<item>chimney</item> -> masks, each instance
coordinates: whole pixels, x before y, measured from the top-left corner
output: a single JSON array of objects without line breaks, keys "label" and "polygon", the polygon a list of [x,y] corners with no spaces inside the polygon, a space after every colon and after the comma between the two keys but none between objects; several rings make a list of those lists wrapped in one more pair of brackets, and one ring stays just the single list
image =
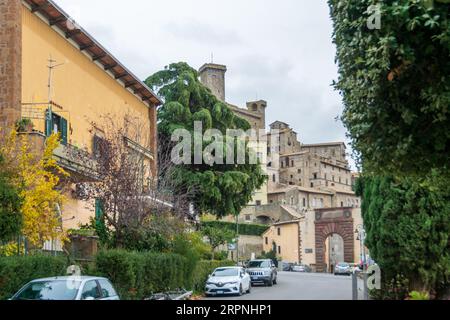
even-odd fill
[{"label": "chimney", "polygon": [[0,127],[6,127],[14,125],[16,121],[21,118],[21,91],[22,49],[22,2],[19,0],[0,0]]},{"label": "chimney", "polygon": [[220,65],[211,63],[210,64],[206,64],[202,66],[199,70],[200,79],[203,84],[210,89],[215,96],[221,101],[225,102],[225,74],[228,68],[224,65]]}]

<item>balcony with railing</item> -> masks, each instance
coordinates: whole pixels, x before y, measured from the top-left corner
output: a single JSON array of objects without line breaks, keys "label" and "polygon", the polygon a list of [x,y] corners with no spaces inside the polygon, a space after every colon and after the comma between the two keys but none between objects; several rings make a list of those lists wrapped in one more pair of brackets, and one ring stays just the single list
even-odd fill
[{"label": "balcony with railing", "polygon": [[[92,179],[96,179],[96,162],[93,156],[88,152],[68,143],[67,134],[67,120],[60,115],[63,114],[62,107],[53,102],[49,103],[32,103],[22,104],[22,120],[29,120],[20,122],[30,124],[25,128],[20,128],[20,134],[25,134],[29,136],[29,142],[34,152],[43,152],[46,138],[55,131],[61,134],[61,143],[54,151],[54,157],[62,168],[78,175],[83,178]],[[55,112],[49,111],[49,105],[51,110],[55,110]]]},{"label": "balcony with railing", "polygon": [[[21,134],[27,134],[30,138],[30,144],[35,152],[43,152],[46,138],[55,132],[61,134],[61,143],[54,151],[54,156],[60,166],[69,172],[77,174],[79,178],[92,180],[98,178],[97,162],[94,155],[69,143],[69,124],[68,120],[70,115],[63,107],[53,102],[49,103],[30,103],[22,105],[22,120],[27,120],[22,122]],[[154,162],[154,152],[124,136],[124,142],[126,146],[146,159]],[[95,139],[100,137],[93,135],[93,148],[95,151]]]}]

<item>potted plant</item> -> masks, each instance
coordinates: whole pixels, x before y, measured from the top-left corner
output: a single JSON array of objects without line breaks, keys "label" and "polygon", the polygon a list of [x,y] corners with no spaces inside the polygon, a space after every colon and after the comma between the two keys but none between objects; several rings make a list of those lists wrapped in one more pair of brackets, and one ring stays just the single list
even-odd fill
[{"label": "potted plant", "polygon": [[26,118],[22,118],[16,122],[16,130],[19,132],[32,132],[34,127],[34,125],[31,119]]}]

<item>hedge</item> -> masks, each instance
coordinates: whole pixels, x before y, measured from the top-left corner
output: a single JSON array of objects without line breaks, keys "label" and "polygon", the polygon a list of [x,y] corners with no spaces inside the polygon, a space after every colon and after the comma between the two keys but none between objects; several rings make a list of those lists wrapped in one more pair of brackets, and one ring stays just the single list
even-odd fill
[{"label": "hedge", "polygon": [[[260,236],[265,232],[266,232],[269,227],[269,226],[257,224],[253,224],[239,223],[239,234],[241,235],[256,236]],[[223,229],[221,228],[227,229],[233,232],[237,231],[236,230],[236,223],[231,222],[219,221],[204,221],[201,226],[217,228]]]},{"label": "hedge", "polygon": [[142,299],[148,297],[153,293],[185,287],[187,285],[186,280],[190,278],[187,272],[187,259],[179,255],[173,254],[150,253],[140,252],[131,252],[123,250],[110,250],[101,252],[96,256],[95,265],[95,270],[98,275],[104,276],[110,279],[114,285],[122,299]]},{"label": "hedge", "polygon": [[[187,259],[181,255],[164,253],[157,253],[133,252],[122,250],[99,251],[94,262],[83,266],[82,271],[83,275],[102,276],[109,278],[123,300],[140,300],[150,296],[154,293],[181,288],[191,289],[197,292],[203,292],[205,283],[209,274],[217,267],[234,265],[233,261],[198,261],[192,273]],[[36,256],[6,257],[0,257],[0,300],[11,298],[23,285],[32,280],[41,278],[66,275],[66,268],[71,264],[67,258],[41,255]]]},{"label": "hedge", "polygon": [[68,264],[67,258],[41,255],[35,255],[37,256],[15,257],[0,257],[0,300],[9,299],[22,287],[31,280],[39,278],[44,278],[59,275],[65,275]]}]

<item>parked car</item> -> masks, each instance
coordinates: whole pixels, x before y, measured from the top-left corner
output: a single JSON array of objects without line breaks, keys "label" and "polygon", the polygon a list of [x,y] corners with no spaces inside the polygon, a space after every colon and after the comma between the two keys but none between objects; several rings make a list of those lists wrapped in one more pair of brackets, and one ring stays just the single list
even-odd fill
[{"label": "parked car", "polygon": [[351,275],[353,271],[352,268],[349,263],[339,263],[335,266],[334,275]]},{"label": "parked car", "polygon": [[206,296],[229,295],[237,295],[241,296],[245,293],[251,293],[251,282],[249,274],[245,272],[244,268],[240,267],[222,267],[216,269],[208,278],[205,288],[205,292]]},{"label": "parked car", "polygon": [[282,262],[282,271],[292,271],[293,267],[294,267],[294,263],[284,262]]},{"label": "parked car", "polygon": [[110,281],[106,278],[85,276],[70,276],[72,277],[65,276],[63,277],[58,277],[38,279],[31,281],[19,290],[10,300],[119,300],[119,296]]},{"label": "parked car", "polygon": [[309,266],[305,265],[295,265],[292,267],[292,271],[295,272],[307,273],[312,272],[312,270]]},{"label": "parked car", "polygon": [[267,286],[272,286],[277,283],[277,268],[272,260],[268,259],[261,260],[254,260],[250,261],[248,267],[247,271],[251,278],[251,285],[258,284],[263,284]]}]

